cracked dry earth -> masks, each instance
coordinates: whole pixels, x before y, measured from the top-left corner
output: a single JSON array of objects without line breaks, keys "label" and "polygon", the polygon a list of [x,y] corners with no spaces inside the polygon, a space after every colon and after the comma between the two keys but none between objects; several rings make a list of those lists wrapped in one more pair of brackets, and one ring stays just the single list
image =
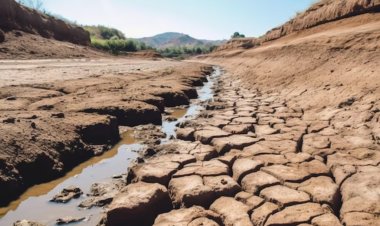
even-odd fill
[{"label": "cracked dry earth", "polygon": [[[262,94],[255,90],[244,87],[244,82],[224,76],[216,92],[215,100],[206,106],[207,110],[196,119],[180,124],[177,133],[177,139],[156,147],[156,154],[131,168],[128,177],[130,184],[121,191],[107,208],[106,215],[101,224],[108,225],[153,225],[157,226],[204,225],[210,226],[223,225],[229,226],[274,225],[380,225],[380,171],[379,132],[379,107],[375,104],[346,106],[342,109],[324,115],[320,121],[306,115],[302,108],[289,106],[277,93]],[[353,119],[359,121],[361,116],[366,115],[366,122],[357,129],[348,130],[344,125],[349,120],[343,116],[350,115],[358,115]]]}]

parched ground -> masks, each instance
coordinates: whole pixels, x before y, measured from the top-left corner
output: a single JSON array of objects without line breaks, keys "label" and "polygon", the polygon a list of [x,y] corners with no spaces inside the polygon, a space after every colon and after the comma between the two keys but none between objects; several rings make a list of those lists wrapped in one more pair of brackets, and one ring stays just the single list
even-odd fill
[{"label": "parched ground", "polygon": [[[104,225],[283,225],[378,225],[380,221],[378,215],[379,211],[380,157],[378,140],[371,136],[372,126],[378,125],[379,117],[378,105],[353,104],[332,112],[322,112],[323,119],[308,117],[302,107],[293,106],[278,93],[264,94],[228,74],[222,77],[215,101],[209,104],[201,117],[183,124],[177,131],[178,139],[154,148],[158,154],[131,168],[129,175],[130,184],[121,191],[107,208]],[[354,119],[367,121],[370,128],[354,133],[348,133],[344,125],[350,122],[343,116],[356,115],[356,111],[369,117]]]},{"label": "parched ground", "polygon": [[241,47],[225,48],[197,60],[222,66],[226,71],[219,84],[215,101],[206,106],[207,110],[199,118],[180,125],[177,131],[177,139],[155,148],[156,154],[131,168],[128,177],[129,184],[114,197],[112,203],[106,207],[106,212],[102,225],[225,225],[230,226],[245,225],[380,225],[380,78],[379,55],[380,26],[378,13],[372,13],[336,21],[294,33],[274,41],[264,43],[259,47]]},{"label": "parched ground", "polygon": [[0,196],[0,203],[5,203],[13,199],[28,187],[36,183],[47,181],[60,176],[69,169],[91,157],[108,150],[119,141],[119,126],[133,126],[152,123],[158,125],[163,121],[161,115],[165,107],[183,105],[188,104],[190,99],[198,97],[195,87],[201,85],[212,68],[203,65],[203,64],[161,60],[141,60],[121,58],[110,58],[106,59],[83,59],[11,61],[0,61],[0,192],[5,195]]}]

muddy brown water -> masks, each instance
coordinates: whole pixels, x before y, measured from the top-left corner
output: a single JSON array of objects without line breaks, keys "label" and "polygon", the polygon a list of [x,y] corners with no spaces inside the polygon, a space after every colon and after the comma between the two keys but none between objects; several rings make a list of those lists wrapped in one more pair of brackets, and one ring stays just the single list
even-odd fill
[{"label": "muddy brown water", "polygon": [[[81,188],[84,194],[88,193],[92,184],[113,181],[112,176],[126,173],[129,165],[138,157],[138,152],[145,147],[141,144],[133,136],[133,127],[121,135],[122,139],[115,147],[99,156],[94,157],[71,170],[65,176],[49,182],[33,186],[25,192],[16,200],[10,203],[8,206],[0,208],[0,226],[11,226],[15,221],[25,219],[38,222],[47,225],[56,225],[56,219],[69,216],[78,218],[87,217],[84,221],[76,223],[75,225],[85,226],[96,225],[100,220],[103,209],[99,208],[83,209],[77,206],[86,199],[86,195],[82,195],[80,198],[72,200],[66,204],[60,204],[49,202],[50,199],[64,188],[73,185]],[[163,120],[162,129],[166,134],[166,138],[162,139],[162,142],[168,142],[171,138],[176,136],[175,129],[177,124],[181,122],[195,117],[203,108],[205,102],[212,100],[214,94],[213,89],[216,81],[222,73],[221,68],[215,67],[214,73],[208,77],[208,81],[204,83],[204,86],[198,88],[198,98],[192,102],[189,106],[170,109],[170,116],[178,120],[172,121]]]}]

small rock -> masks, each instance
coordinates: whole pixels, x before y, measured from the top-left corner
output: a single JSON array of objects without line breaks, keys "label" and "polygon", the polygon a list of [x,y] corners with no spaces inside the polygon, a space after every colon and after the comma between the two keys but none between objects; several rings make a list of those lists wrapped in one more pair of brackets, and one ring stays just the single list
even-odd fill
[{"label": "small rock", "polygon": [[177,118],[176,118],[172,116],[168,116],[168,118],[167,116],[165,120],[169,122],[172,122],[177,121]]},{"label": "small rock", "polygon": [[182,140],[186,140],[193,141],[194,139],[194,134],[195,130],[193,128],[189,127],[185,128],[179,128],[176,130],[177,138]]},{"label": "small rock", "polygon": [[169,211],[171,208],[171,204],[167,189],[163,186],[159,184],[153,184],[141,182],[128,185],[117,195],[109,206],[106,212],[106,217],[105,224],[108,226],[137,226],[135,225],[144,226],[153,225],[155,218],[160,214]]},{"label": "small rock", "polygon": [[63,113],[54,113],[50,116],[53,118],[64,118],[65,116],[65,114]]},{"label": "small rock", "polygon": [[4,123],[14,124],[16,119],[12,117],[10,117],[8,118],[3,120],[3,124]]},{"label": "small rock", "polygon": [[155,150],[151,148],[147,148],[144,152],[144,156],[147,157],[148,157],[152,156],[156,154],[156,151]]},{"label": "small rock", "polygon": [[15,96],[10,96],[5,99],[8,101],[13,101],[17,99],[17,97]]},{"label": "small rock", "polygon": [[16,222],[12,225],[15,226],[44,226],[44,225],[37,222],[34,222],[26,220],[21,220]]},{"label": "small rock", "polygon": [[159,162],[145,163],[134,166],[131,170],[131,174],[128,176],[133,178],[133,182],[142,181],[150,183],[159,183],[166,186],[169,182],[170,179],[175,172],[176,172],[180,165],[179,163],[167,161],[168,162]]},{"label": "small rock", "polygon": [[68,217],[60,218],[56,220],[56,222],[58,225],[67,224],[73,223],[80,222],[86,219],[85,217],[80,218],[76,218],[69,216]]},{"label": "small rock", "polygon": [[338,106],[338,108],[342,108],[350,106],[356,101],[356,98],[354,97],[352,97],[350,98],[345,101],[341,102]]},{"label": "small rock", "polygon": [[65,188],[60,193],[53,197],[50,201],[60,203],[66,203],[70,201],[70,200],[74,198],[75,199],[80,197],[83,193],[80,188],[73,186],[69,186],[71,187]]},{"label": "small rock", "polygon": [[115,179],[121,179],[123,176],[119,174],[120,175],[113,175],[112,178]]},{"label": "small rock", "polygon": [[19,31],[15,31],[14,33],[16,37],[20,37],[24,35]]}]

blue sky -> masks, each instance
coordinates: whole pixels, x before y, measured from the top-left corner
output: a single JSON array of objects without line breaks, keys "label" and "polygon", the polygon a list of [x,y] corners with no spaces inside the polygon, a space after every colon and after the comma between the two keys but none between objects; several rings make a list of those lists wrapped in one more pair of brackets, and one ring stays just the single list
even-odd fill
[{"label": "blue sky", "polygon": [[309,6],[316,0],[42,0],[44,4],[44,8],[51,13],[61,15],[80,24],[92,25],[96,25],[100,24],[117,28],[123,31],[127,37],[133,37],[133,38],[150,36],[167,31],[172,31],[185,33],[197,38],[212,39],[228,39],[233,32],[237,31],[248,36],[260,36],[268,30],[285,22],[296,14],[296,12],[305,10]]}]

